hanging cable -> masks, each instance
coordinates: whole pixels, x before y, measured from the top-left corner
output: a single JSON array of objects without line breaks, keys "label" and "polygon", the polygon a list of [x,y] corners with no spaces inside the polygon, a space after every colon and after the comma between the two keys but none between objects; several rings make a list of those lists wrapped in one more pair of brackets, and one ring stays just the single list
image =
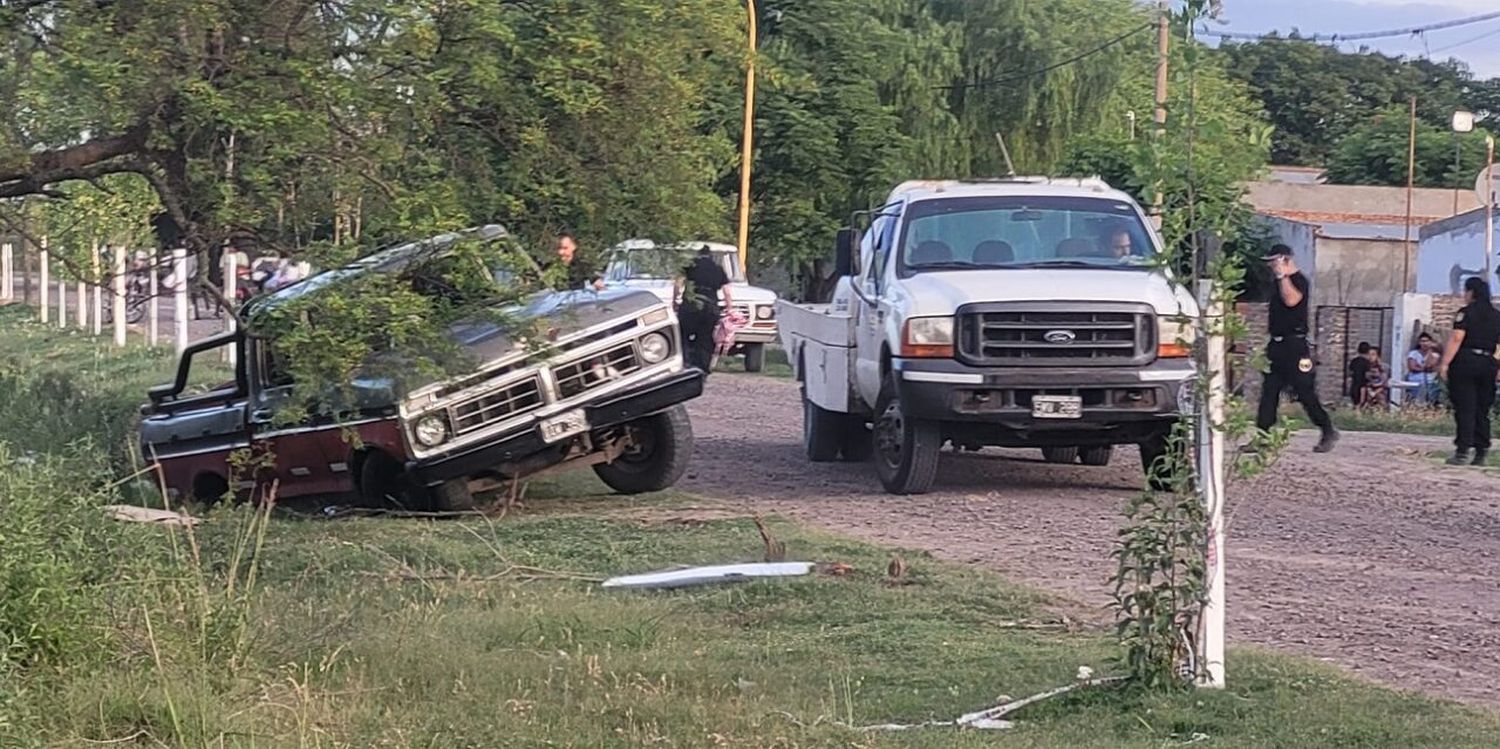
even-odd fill
[{"label": "hanging cable", "polygon": [[1036,69],[1007,73],[999,77],[978,81],[944,85],[933,87],[940,90],[962,90],[974,88],[982,88],[1005,84],[1047,73],[1078,62],[1089,57],[1107,50],[1144,31],[1156,28],[1156,24],[1152,22],[1132,29],[1098,46],[1056,63]]},{"label": "hanging cable", "polygon": [[1294,37],[1268,36],[1278,32],[1249,33],[1223,30],[1216,31],[1205,26],[1200,27],[1200,33],[1205,36],[1212,36],[1227,40],[1336,42],[1356,41],[1422,34],[1428,32],[1460,27],[1500,18],[1500,12],[1493,12],[1484,14],[1421,26],[1372,32],[1336,33],[1315,33],[1311,35],[1299,35]]}]

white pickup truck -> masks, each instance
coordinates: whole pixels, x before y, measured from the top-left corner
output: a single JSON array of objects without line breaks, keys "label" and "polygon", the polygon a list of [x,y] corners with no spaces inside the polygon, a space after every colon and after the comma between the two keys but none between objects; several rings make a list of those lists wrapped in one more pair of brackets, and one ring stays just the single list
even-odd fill
[{"label": "white pickup truck", "polygon": [[707,246],[730,280],[731,308],[746,320],[746,325],[735,333],[730,355],[743,354],[746,372],[760,372],[764,366],[766,345],[777,341],[776,303],[778,296],[774,291],[749,284],[735,246],[721,243],[697,241],[670,245],[659,245],[651,240],[635,239],[620,243],[606,253],[605,281],[607,285],[648,290],[670,305],[674,300],[675,282],[700,248]]},{"label": "white pickup truck", "polygon": [[841,229],[835,255],[839,277],[830,305],[777,304],[781,338],[803,391],[805,452],[812,461],[866,460],[873,452],[878,476],[888,493],[924,493],[934,482],[944,444],[974,451],[986,446],[1039,447],[1049,462],[1108,464],[1115,444],[1136,444],[1147,469],[1167,448],[1170,429],[1193,392],[1188,322],[1198,311],[1188,290],[1172,283],[1156,261],[1162,242],[1136,201],[1099,180],[1023,177],[981,181],[917,181],[900,184],[870,217],[867,230]]}]

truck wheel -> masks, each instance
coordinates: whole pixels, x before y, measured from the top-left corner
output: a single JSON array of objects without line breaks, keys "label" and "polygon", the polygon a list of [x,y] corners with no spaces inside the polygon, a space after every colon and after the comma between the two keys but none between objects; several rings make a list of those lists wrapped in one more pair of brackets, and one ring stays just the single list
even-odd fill
[{"label": "truck wheel", "polygon": [[686,470],[693,448],[693,432],[686,409],[680,403],[665,411],[636,421],[627,426],[635,444],[612,463],[594,466],[595,474],[613,490],[622,494],[637,494],[664,490],[674,485]]},{"label": "truck wheel", "polygon": [[1186,459],[1184,445],[1180,443],[1172,445],[1167,434],[1161,434],[1139,444],[1142,466],[1149,488],[1155,491],[1168,491],[1172,489],[1172,480],[1167,460],[1163,460],[1170,450],[1175,450],[1178,460]]},{"label": "truck wheel", "polygon": [[1086,466],[1104,466],[1108,465],[1112,457],[1112,446],[1106,445],[1078,449],[1079,458],[1081,463]]},{"label": "truck wheel", "polygon": [[880,398],[873,432],[876,472],[887,492],[900,495],[921,494],[929,490],[935,478],[942,444],[941,429],[937,423],[908,417],[894,388],[888,383],[884,388]]},{"label": "truck wheel", "polygon": [[826,410],[815,404],[808,397],[804,386],[802,395],[803,411],[803,432],[805,451],[809,460],[813,462],[830,462],[836,460],[839,454],[845,431],[845,415]]},{"label": "truck wheel", "polygon": [[872,434],[861,417],[853,415],[845,416],[844,433],[840,448],[840,457],[847,462],[864,462],[869,460],[874,452],[874,443]]},{"label": "truck wheel", "polygon": [[437,487],[426,488],[415,485],[398,462],[384,453],[371,450],[360,462],[358,488],[360,506],[375,509],[392,507],[412,511],[457,512],[473,510],[476,505],[465,478],[451,480]]},{"label": "truck wheel", "polygon": [[1042,447],[1042,454],[1045,461],[1049,463],[1062,464],[1072,464],[1078,461],[1080,451],[1078,447]]},{"label": "truck wheel", "polygon": [[427,508],[434,512],[466,512],[475,509],[475,503],[466,478],[457,478],[445,482],[437,486],[428,488],[425,492],[427,499]]},{"label": "truck wheel", "polygon": [[763,370],[765,358],[765,344],[746,344],[744,352],[744,357],[745,371],[749,373],[758,373]]}]

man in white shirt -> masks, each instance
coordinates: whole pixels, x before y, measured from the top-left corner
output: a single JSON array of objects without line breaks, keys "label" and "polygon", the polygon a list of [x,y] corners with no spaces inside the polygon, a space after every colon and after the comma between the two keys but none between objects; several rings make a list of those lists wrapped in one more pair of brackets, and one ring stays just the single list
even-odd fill
[{"label": "man in white shirt", "polygon": [[1414,397],[1418,402],[1432,406],[1438,405],[1439,393],[1437,373],[1441,358],[1433,338],[1428,333],[1424,332],[1418,336],[1418,346],[1409,352],[1406,359],[1407,380],[1418,385],[1414,391]]}]

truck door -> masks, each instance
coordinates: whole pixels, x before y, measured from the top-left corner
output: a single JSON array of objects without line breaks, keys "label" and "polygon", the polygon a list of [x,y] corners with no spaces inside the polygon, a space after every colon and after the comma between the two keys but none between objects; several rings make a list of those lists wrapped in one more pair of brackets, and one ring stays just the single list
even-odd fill
[{"label": "truck door", "polygon": [[866,403],[873,408],[878,398],[881,386],[881,369],[887,304],[886,273],[896,238],[896,228],[899,223],[898,207],[886,207],[877,214],[862,242],[860,250],[861,260],[858,276],[855,280],[855,329],[856,347],[855,384],[857,391]]},{"label": "truck door", "polygon": [[246,350],[251,358],[252,395],[250,399],[249,423],[252,443],[256,448],[270,452],[274,459],[274,468],[262,472],[255,478],[264,485],[273,477],[280,481],[279,495],[286,497],[313,494],[328,494],[346,491],[351,488],[341,428],[330,418],[312,412],[290,423],[278,421],[292,396],[293,381],[281,364],[275,361],[269,346],[256,341]]}]

